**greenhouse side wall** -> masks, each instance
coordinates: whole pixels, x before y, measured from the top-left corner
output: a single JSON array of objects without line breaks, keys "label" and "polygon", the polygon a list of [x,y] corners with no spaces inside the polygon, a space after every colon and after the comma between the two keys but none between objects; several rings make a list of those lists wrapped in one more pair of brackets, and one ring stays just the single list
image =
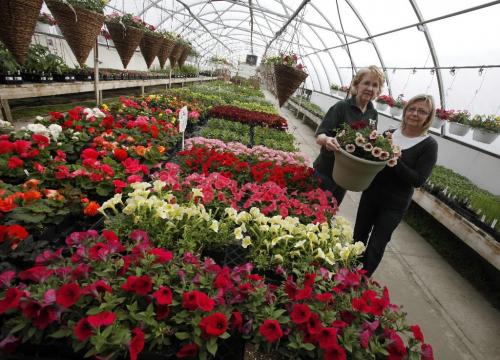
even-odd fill
[{"label": "greenhouse side wall", "polygon": [[[446,167],[466,177],[479,187],[488,191],[496,195],[500,195],[500,159],[496,157],[451,140],[433,134],[439,145],[438,164]],[[319,106],[326,112],[332,105],[336,103],[339,99],[323,93],[313,92],[311,96],[311,101]],[[379,129],[384,130],[399,127],[400,122],[392,117],[379,113]],[[497,139],[494,144],[498,149],[500,140]]]}]

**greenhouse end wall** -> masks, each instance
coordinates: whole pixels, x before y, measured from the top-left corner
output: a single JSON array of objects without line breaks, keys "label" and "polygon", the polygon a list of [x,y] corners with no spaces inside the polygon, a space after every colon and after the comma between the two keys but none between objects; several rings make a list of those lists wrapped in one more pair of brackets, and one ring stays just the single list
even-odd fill
[{"label": "greenhouse end wall", "polygon": [[[436,135],[437,134],[431,134],[437,141],[439,146],[438,159],[438,164],[446,167],[466,177],[479,187],[488,191],[496,195],[500,195],[500,159],[496,157],[472,148]],[[321,107],[325,112],[340,99],[323,93],[313,92],[311,96],[311,101]],[[378,126],[379,130],[383,130],[399,127],[400,122],[389,116],[379,113],[379,121]],[[497,138],[496,142],[500,141]]]}]

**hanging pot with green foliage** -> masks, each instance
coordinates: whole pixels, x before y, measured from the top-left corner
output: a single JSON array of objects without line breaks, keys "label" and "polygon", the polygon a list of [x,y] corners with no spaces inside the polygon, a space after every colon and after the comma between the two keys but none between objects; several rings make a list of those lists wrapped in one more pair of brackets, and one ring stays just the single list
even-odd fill
[{"label": "hanging pot with green foliage", "polygon": [[0,27],[0,39],[11,53],[19,64],[24,64],[39,15],[44,0],[0,0],[0,12],[1,16]]}]

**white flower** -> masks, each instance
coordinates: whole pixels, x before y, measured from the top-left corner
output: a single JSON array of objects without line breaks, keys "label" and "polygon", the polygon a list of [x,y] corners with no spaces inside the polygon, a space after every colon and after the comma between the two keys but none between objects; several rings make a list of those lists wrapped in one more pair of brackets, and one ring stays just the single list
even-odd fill
[{"label": "white flower", "polygon": [[203,194],[201,189],[197,188],[193,188],[192,190],[193,198],[194,199],[198,197],[201,198],[203,198]]},{"label": "white flower", "polygon": [[353,251],[355,255],[361,255],[365,250],[366,249],[364,244],[362,242],[358,241],[353,246]]},{"label": "white flower", "polygon": [[388,159],[389,157],[389,153],[386,151],[381,151],[380,155],[379,156],[380,160],[383,160],[384,161]]},{"label": "white flower", "polygon": [[153,183],[153,188],[155,192],[161,192],[164,187],[166,186],[166,182],[159,180],[155,180]]},{"label": "white flower", "polygon": [[277,263],[283,263],[284,260],[282,255],[278,254],[277,253],[274,257],[274,262]]},{"label": "white flower", "polygon": [[361,136],[357,136],[355,140],[355,144],[358,146],[363,146],[365,142],[365,139]]},{"label": "white flower", "polygon": [[41,121],[45,119],[41,116],[36,116],[36,118],[34,118],[38,121]]},{"label": "white flower", "polygon": [[349,247],[344,247],[340,250],[339,254],[341,258],[345,261],[347,261],[349,257],[351,251]]},{"label": "white flower", "polygon": [[242,247],[246,249],[249,246],[253,244],[250,237],[249,236],[245,236],[242,241]]},{"label": "white flower", "polygon": [[212,220],[212,222],[209,228],[213,231],[217,233],[219,229],[219,222],[216,220]]},{"label": "white flower", "polygon": [[[151,184],[150,184],[146,182],[137,182],[130,185],[134,190],[145,190],[151,187]],[[149,193],[146,193],[146,197],[148,194]],[[133,196],[132,194],[129,196]]]},{"label": "white flower", "polygon": [[28,124],[26,127],[27,130],[36,134],[39,134],[49,137],[49,129],[47,129],[44,125],[40,124]]},{"label": "white flower", "polygon": [[49,129],[51,135],[54,141],[57,141],[62,131],[63,130],[61,126],[57,124],[51,124],[48,129]]},{"label": "white flower", "polygon": [[377,158],[380,157],[381,153],[382,153],[382,149],[378,147],[374,147],[372,150],[371,154],[375,157]]},{"label": "white flower", "polygon": [[243,239],[243,232],[245,231],[244,227],[244,223],[243,225],[234,229],[234,235],[237,240],[239,240]]},{"label": "white flower", "polygon": [[389,167],[393,167],[397,164],[397,160],[393,158],[394,159],[390,159],[387,164]]},{"label": "white flower", "polygon": [[352,153],[355,151],[355,146],[352,144],[347,144],[345,148],[347,152]]},{"label": "white flower", "polygon": [[372,151],[373,147],[374,146],[370,143],[366,143],[365,145],[364,143],[363,149],[368,152]]}]

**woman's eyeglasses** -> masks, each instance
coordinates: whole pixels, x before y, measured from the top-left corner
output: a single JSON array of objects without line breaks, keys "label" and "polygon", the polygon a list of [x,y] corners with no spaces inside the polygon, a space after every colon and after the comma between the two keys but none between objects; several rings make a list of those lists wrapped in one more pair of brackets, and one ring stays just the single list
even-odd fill
[{"label": "woman's eyeglasses", "polygon": [[428,111],[421,109],[420,109],[413,107],[408,107],[406,111],[410,113],[412,112],[416,112],[417,114],[418,115],[424,117],[429,115],[430,113]]}]

